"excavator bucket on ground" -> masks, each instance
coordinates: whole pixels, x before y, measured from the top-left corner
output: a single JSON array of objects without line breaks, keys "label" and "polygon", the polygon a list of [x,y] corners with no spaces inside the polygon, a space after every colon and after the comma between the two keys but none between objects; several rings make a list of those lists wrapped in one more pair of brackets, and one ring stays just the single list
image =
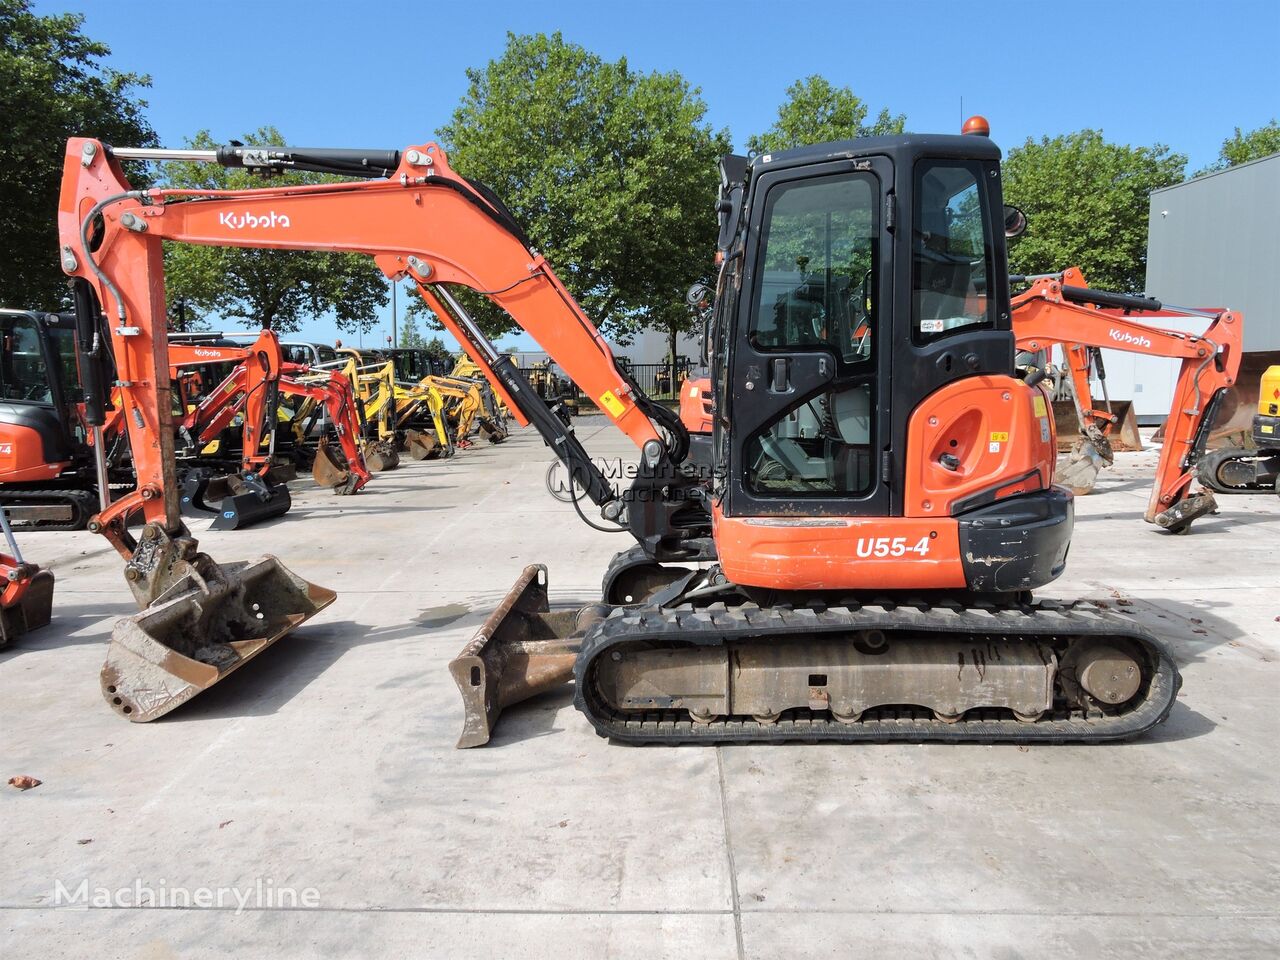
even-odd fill
[{"label": "excavator bucket on ground", "polygon": [[0,526],[10,553],[0,553],[0,648],[24,634],[50,623],[54,585],[54,574],[50,571],[41,569],[38,565],[25,562],[14,537],[5,511],[0,507]]},{"label": "excavator bucket on ground", "polygon": [[404,431],[404,448],[412,460],[419,461],[439,457],[442,452],[441,446],[435,437],[425,432],[410,428]]},{"label": "excavator bucket on ground", "polygon": [[312,477],[318,485],[332,489],[336,495],[348,495],[356,491],[358,478],[355,473],[346,467],[339,464],[326,438],[322,438],[318,445],[312,465]]},{"label": "excavator bucket on ground", "polygon": [[183,478],[180,491],[180,507],[182,515],[193,518],[215,517],[211,529],[241,529],[288,512],[292,502],[285,478],[297,475],[292,467],[278,473],[274,466],[265,479],[254,472],[226,475],[217,475],[206,469],[191,469]]},{"label": "excavator bucket on ground", "polygon": [[[1132,401],[1110,401],[1110,413],[1118,419],[1108,434],[1112,448],[1117,451],[1141,451],[1143,446]],[[1080,420],[1073,400],[1054,400],[1053,409],[1059,452],[1067,452],[1073,449],[1080,434]]]},{"label": "excavator bucket on ground", "polygon": [[399,464],[399,455],[395,448],[395,441],[389,438],[380,440],[366,442],[363,446],[362,453],[366,466],[370,472],[381,472],[395,469]]},{"label": "excavator bucket on ground", "polygon": [[272,556],[218,566],[202,554],[185,562],[187,572],[140,613],[116,623],[100,679],[104,697],[116,712],[135,723],[157,719],[209,688],[334,601],[336,593],[297,577]]},{"label": "excavator bucket on ground", "polygon": [[249,471],[211,480],[205,492],[206,502],[221,499],[211,530],[236,530],[285,514],[291,508],[291,496],[286,483],[270,484],[257,474]]},{"label": "excavator bucket on ground", "polygon": [[538,564],[527,566],[505,598],[473,638],[448,666],[464,702],[464,728],[456,747],[465,748],[486,744],[503,708],[563,685],[573,677],[575,663],[585,633],[610,611],[606,604],[589,605],[578,610],[549,612],[546,566]]}]

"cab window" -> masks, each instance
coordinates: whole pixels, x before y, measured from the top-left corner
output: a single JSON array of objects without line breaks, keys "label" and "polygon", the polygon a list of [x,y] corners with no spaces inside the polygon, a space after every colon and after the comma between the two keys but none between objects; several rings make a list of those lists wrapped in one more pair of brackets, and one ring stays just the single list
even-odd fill
[{"label": "cab window", "polygon": [[873,176],[861,173],[808,179],[777,186],[769,191],[764,217],[763,253],[760,257],[751,332],[753,346],[763,351],[827,347],[846,365],[870,361],[876,322],[876,275],[878,256],[878,234],[875,218],[879,185]]},{"label": "cab window", "polygon": [[955,330],[992,325],[994,304],[987,291],[993,263],[988,203],[979,164],[925,160],[915,165],[915,209],[913,221],[912,328],[915,342],[925,342],[946,335]]}]

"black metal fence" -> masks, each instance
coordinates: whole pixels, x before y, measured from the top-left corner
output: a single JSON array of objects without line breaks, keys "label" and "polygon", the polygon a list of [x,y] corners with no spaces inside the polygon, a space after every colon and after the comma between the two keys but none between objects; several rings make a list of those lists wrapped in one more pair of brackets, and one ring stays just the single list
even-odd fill
[{"label": "black metal fence", "polygon": [[[678,400],[678,392],[684,380],[692,376],[692,363],[684,358],[678,358],[673,379],[670,364],[666,362],[644,364],[632,363],[621,357],[620,365],[636,382],[644,394],[656,400],[674,402]],[[581,403],[594,401],[573,384],[557,364],[526,366],[523,371],[543,396],[571,396]],[[547,377],[548,368],[551,378],[549,383]]]}]

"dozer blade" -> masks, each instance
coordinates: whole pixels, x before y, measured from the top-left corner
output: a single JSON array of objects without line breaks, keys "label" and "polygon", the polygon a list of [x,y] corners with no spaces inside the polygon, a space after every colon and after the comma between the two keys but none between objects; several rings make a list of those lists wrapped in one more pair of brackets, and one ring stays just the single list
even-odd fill
[{"label": "dozer blade", "polygon": [[100,680],[104,697],[117,713],[134,722],[148,722],[169,712],[215,684],[334,601],[336,593],[297,577],[271,555],[254,560],[222,565],[211,564],[203,576],[193,570],[178,581],[145,610],[116,624]]},{"label": "dozer blade", "polygon": [[440,455],[440,445],[434,436],[414,429],[405,429],[404,434],[404,448],[412,460],[419,461],[429,459]]},{"label": "dozer blade", "polygon": [[[10,606],[0,609],[0,649],[22,635],[46,625],[50,622],[54,587],[54,575],[49,570],[38,570],[27,575],[29,579],[16,601]],[[24,570],[17,570],[20,576],[24,574]]]},{"label": "dozer blade", "polygon": [[318,485],[332,489],[336,494],[343,495],[350,493],[354,489],[356,477],[348,468],[339,465],[326,439],[321,438],[312,465],[312,478]]},{"label": "dozer blade", "polygon": [[487,743],[503,708],[564,684],[573,676],[575,660],[586,631],[606,616],[609,607],[599,604],[572,610],[549,612],[546,567],[538,564],[526,567],[501,604],[448,667],[464,700],[464,727],[457,748],[475,747]]}]

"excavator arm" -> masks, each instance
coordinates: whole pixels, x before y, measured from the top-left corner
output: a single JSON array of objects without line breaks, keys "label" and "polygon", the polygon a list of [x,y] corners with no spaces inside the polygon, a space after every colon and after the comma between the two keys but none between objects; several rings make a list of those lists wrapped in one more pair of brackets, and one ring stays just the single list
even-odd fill
[{"label": "excavator arm", "polygon": [[[1013,325],[1019,349],[1035,352],[1062,344],[1069,354],[1091,346],[1181,360],[1155,480],[1144,519],[1172,532],[1185,532],[1194,519],[1212,511],[1216,505],[1212,492],[1190,489],[1222,396],[1236,380],[1242,356],[1243,316],[1227,309],[1203,313],[1211,322],[1200,336],[1141,323],[1130,314],[1141,313],[1144,318],[1184,317],[1202,312],[1168,307],[1154,299],[1088,289],[1078,268],[1071,268],[1058,277],[1037,278],[1029,289],[1012,299]],[[1082,427],[1091,426],[1088,411],[1093,407],[1086,374],[1077,398],[1086,419]]]}]

